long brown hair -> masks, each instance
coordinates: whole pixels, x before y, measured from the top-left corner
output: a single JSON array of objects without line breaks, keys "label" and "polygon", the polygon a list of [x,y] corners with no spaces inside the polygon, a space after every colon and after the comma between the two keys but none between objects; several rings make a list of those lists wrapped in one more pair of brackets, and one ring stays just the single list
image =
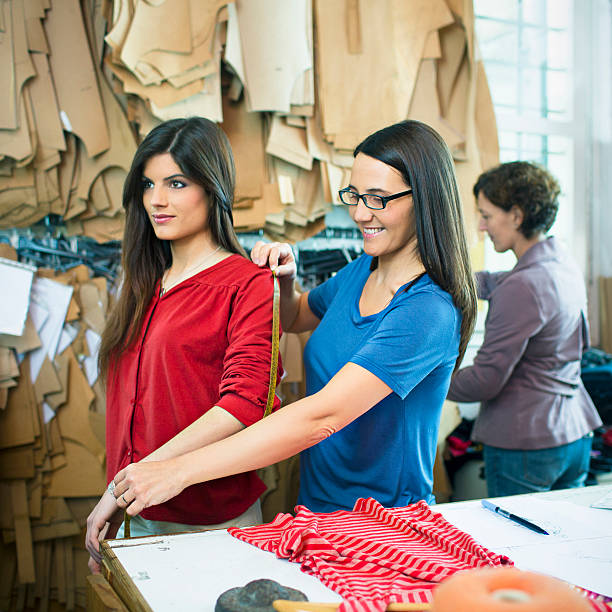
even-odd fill
[{"label": "long brown hair", "polygon": [[354,151],[354,156],[360,153],[370,156],[396,169],[402,176],[406,185],[412,188],[413,208],[418,255],[427,273],[435,283],[451,295],[454,303],[462,314],[459,353],[455,369],[459,366],[474,328],[477,308],[476,286],[469,258],[461,203],[453,161],[450,151],[438,133],[426,124],[412,120],[407,120],[382,129],[367,137]]},{"label": "long brown hair", "polygon": [[207,222],[212,236],[216,243],[226,250],[246,257],[246,253],[239,243],[233,227],[232,208],[235,183],[235,168],[231,148],[227,137],[215,123],[200,117],[193,117],[186,119],[175,119],[160,124],[149,133],[137,149],[123,188],[123,205],[126,217],[122,251],[123,276],[118,299],[107,320],[100,346],[98,362],[100,373],[104,380],[107,376],[109,367],[134,341],[141,327],[145,311],[152,297],[157,282],[172,263],[172,256],[169,242],[157,238],[143,205],[143,170],[149,159],[158,154],[169,153],[185,175],[205,189],[209,201]]}]

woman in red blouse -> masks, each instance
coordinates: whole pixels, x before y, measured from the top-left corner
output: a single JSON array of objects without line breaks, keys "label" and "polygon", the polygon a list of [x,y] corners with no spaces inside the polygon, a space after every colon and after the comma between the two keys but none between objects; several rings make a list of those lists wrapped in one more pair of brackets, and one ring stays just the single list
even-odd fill
[{"label": "woman in red blouse", "polygon": [[[273,276],[248,260],[234,233],[231,210],[235,180],[234,163],[228,139],[213,122],[196,117],[168,121],[153,129],[138,148],[124,186],[123,203],[126,213],[122,260],[124,276],[118,300],[106,323],[99,354],[100,371],[107,383],[107,477],[111,484],[89,517],[86,544],[91,555],[90,566],[95,572],[99,560],[98,541],[103,537],[114,537],[121,526],[124,511],[117,506],[111,479],[129,463],[166,460],[224,438],[262,418],[268,390],[271,347]],[[265,488],[253,470],[188,488],[175,498],[142,512],[132,523],[132,535],[148,535],[232,524],[253,524],[262,521],[258,498]]]}]

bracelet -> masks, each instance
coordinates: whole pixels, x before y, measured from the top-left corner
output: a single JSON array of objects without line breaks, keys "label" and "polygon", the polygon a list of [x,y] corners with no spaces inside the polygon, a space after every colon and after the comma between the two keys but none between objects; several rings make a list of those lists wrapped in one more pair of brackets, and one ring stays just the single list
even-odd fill
[{"label": "bracelet", "polygon": [[115,479],[111,480],[108,486],[107,491],[110,492],[115,498],[115,484],[114,480]]}]

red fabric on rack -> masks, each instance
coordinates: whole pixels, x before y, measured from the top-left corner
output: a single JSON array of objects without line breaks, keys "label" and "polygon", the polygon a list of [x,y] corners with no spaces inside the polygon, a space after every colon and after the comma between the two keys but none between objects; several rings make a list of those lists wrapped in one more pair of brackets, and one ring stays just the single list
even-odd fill
[{"label": "red fabric on rack", "polygon": [[386,509],[373,499],[358,499],[352,512],[340,511],[324,514],[315,514],[302,505],[296,508],[296,517],[280,513],[272,523],[242,529],[232,528],[228,530],[230,534],[248,543],[300,564],[302,571],[315,576],[325,585],[344,598],[338,612],[382,612],[391,602],[430,602],[432,589],[441,581],[460,570],[489,566],[513,565],[507,557],[493,553],[480,545],[470,536],[449,523],[422,501],[406,507]]}]

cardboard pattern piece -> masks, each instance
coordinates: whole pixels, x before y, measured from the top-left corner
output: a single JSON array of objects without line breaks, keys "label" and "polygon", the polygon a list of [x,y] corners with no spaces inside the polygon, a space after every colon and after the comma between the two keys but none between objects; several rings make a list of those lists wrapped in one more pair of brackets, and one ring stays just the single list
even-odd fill
[{"label": "cardboard pattern piece", "polygon": [[[310,0],[297,0],[293,2],[286,2],[282,0],[237,0],[236,5],[244,70],[246,93],[250,111],[270,111],[291,112],[292,93],[296,83],[304,78],[304,73],[313,67],[311,36]],[[294,102],[305,102],[294,98]]]}]

